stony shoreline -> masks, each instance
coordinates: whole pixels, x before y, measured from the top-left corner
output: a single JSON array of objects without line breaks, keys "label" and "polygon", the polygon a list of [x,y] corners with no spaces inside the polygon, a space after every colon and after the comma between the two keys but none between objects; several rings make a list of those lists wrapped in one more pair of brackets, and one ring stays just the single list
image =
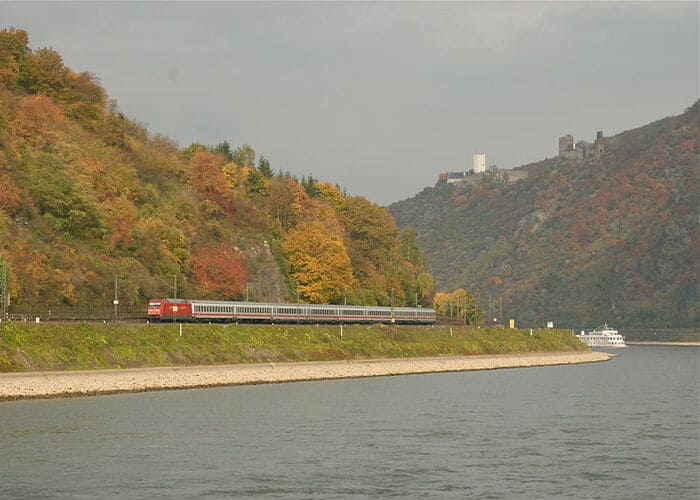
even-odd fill
[{"label": "stony shoreline", "polygon": [[447,357],[281,363],[241,364],[237,365],[169,367],[80,371],[0,373],[0,401],[24,399],[80,396],[134,392],[287,382],[447,372],[558,365],[605,361],[614,356],[605,352],[584,351],[578,352],[540,353]]},{"label": "stony shoreline", "polygon": [[700,342],[692,341],[626,341],[626,345],[636,345],[659,346],[700,346]]}]

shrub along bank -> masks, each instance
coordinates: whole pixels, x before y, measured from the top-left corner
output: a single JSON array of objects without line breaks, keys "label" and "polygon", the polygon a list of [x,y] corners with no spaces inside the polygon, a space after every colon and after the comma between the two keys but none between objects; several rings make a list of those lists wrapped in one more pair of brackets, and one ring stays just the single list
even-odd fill
[{"label": "shrub along bank", "polygon": [[352,325],[341,327],[337,325],[239,325],[163,324],[43,324],[7,323],[0,326],[0,371],[11,372],[54,370],[72,370],[274,362],[315,361],[356,359],[395,358],[588,350],[568,330],[516,330],[499,327],[484,328],[439,326],[429,327]]}]

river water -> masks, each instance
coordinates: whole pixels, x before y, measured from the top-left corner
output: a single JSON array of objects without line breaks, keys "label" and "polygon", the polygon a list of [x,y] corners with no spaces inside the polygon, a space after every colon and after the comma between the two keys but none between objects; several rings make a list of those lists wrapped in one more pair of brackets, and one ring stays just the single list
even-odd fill
[{"label": "river water", "polygon": [[613,361],[583,365],[237,387],[0,403],[0,498],[321,498],[642,498],[697,498],[700,494],[700,347],[635,346],[620,351]]}]

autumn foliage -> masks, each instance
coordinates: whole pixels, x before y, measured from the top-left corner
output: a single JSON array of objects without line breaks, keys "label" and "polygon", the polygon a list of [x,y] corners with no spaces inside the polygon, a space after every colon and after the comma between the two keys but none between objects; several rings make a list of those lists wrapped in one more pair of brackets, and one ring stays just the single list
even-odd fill
[{"label": "autumn foliage", "polygon": [[93,75],[71,71],[54,49],[31,49],[26,31],[3,29],[0,33],[0,261],[9,263],[11,307],[16,312],[34,308],[111,305],[117,280],[120,305],[137,307],[152,297],[171,296],[177,278],[178,297],[240,299],[246,289],[251,300],[323,302],[398,305],[430,304],[435,284],[415,240],[400,232],[386,210],[361,197],[346,196],[335,184],[275,171],[272,162],[246,144],[233,148],[226,140],[216,145],[193,144],[183,147],[124,116]]},{"label": "autumn foliage", "polygon": [[213,247],[199,248],[192,259],[192,272],[209,296],[232,300],[241,298],[249,277],[241,258],[231,247],[223,245]]},{"label": "autumn foliage", "polygon": [[484,313],[477,299],[469,292],[460,288],[450,293],[438,292],[434,298],[434,307],[438,316],[463,319],[465,323],[471,325],[478,324],[483,322]]},{"label": "autumn foliage", "polygon": [[339,301],[343,296],[344,290],[353,290],[353,279],[351,261],[347,254],[342,240],[331,232],[324,230],[323,226],[317,221],[297,228],[288,236],[284,244],[284,250],[289,262],[290,276],[296,286],[300,301],[312,303],[326,303]]}]

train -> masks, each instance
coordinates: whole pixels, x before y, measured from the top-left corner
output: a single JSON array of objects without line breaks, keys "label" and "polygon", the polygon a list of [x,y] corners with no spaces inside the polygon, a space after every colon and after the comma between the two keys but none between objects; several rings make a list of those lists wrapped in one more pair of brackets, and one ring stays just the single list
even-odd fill
[{"label": "train", "polygon": [[378,323],[391,324],[435,324],[436,314],[433,309],[425,308],[344,305],[332,305],[289,303],[239,302],[229,301],[176,299],[153,299],[148,302],[147,317],[152,322],[236,322],[253,323],[326,323],[345,324],[358,323],[374,324]]}]

